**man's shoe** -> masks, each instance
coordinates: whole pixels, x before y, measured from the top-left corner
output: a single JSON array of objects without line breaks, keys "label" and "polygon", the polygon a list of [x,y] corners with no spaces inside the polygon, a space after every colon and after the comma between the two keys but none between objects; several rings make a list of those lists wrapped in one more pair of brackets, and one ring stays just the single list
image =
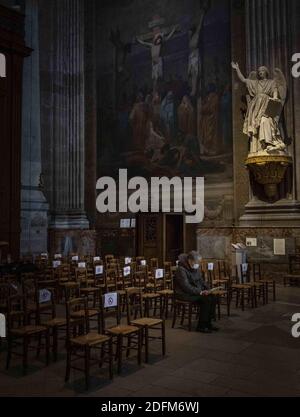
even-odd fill
[{"label": "man's shoe", "polygon": [[206,327],[197,327],[196,330],[198,332],[209,334],[212,333],[212,330]]}]

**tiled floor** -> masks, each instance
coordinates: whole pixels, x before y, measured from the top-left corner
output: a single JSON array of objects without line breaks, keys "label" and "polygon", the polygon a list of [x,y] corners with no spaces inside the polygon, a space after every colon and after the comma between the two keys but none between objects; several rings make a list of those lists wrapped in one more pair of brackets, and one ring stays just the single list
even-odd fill
[{"label": "tiled floor", "polygon": [[33,359],[27,377],[22,376],[18,360],[14,359],[9,371],[4,371],[5,353],[2,348],[0,355],[0,395],[11,396],[15,395],[28,396],[94,396],[103,397],[126,396],[158,396],[162,397],[205,396],[300,396],[300,338],[296,339],[291,336],[291,315],[300,311],[300,288],[288,288],[278,287],[278,301],[254,310],[248,309],[244,312],[234,309],[230,318],[225,317],[217,324],[223,329],[218,333],[206,335],[193,332],[189,333],[186,329],[179,326],[175,329],[171,329],[170,319],[167,323],[167,354],[165,358],[160,357],[159,346],[151,348],[151,364],[138,367],[133,359],[126,363],[122,376],[116,376],[113,382],[108,381],[106,370],[95,369],[90,390],[85,392],[83,374],[74,371],[68,384],[64,384],[65,358],[63,350],[58,362],[46,368],[41,361]]}]

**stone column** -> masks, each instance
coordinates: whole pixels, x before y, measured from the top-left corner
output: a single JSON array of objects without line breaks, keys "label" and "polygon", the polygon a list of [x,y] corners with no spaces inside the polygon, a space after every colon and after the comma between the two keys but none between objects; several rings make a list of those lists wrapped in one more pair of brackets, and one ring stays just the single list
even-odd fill
[{"label": "stone column", "polygon": [[21,254],[32,253],[36,254],[47,251],[47,231],[48,223],[47,219],[48,205],[42,190],[41,173],[42,175],[41,152],[40,102],[39,56],[39,39],[38,16],[38,0],[27,0],[25,8],[25,27],[26,41],[27,45],[33,49],[32,55],[24,61],[23,78],[22,129],[22,150],[21,175]]},{"label": "stone column", "polygon": [[84,102],[84,0],[59,0],[55,2],[54,25],[53,86],[54,101],[53,122],[53,142],[54,147],[53,162],[53,189],[54,193],[53,200],[53,212],[50,227],[56,229],[66,228],[71,229],[81,229],[90,228],[84,210],[84,173],[85,154],[84,137],[85,133],[84,124],[85,109]]}]

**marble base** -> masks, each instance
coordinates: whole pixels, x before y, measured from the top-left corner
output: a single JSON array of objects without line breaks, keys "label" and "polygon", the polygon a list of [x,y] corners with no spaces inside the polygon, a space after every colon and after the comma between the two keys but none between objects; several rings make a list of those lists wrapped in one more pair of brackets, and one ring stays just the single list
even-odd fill
[{"label": "marble base", "polygon": [[50,225],[49,223],[49,228],[54,229],[89,229],[89,223],[85,213],[84,213],[76,211],[72,212],[68,212],[67,214],[57,214],[51,218]]},{"label": "marble base", "polygon": [[48,235],[48,211],[49,207],[43,194],[37,187],[30,187],[21,190],[21,228],[20,251],[21,255],[32,254],[36,255],[47,251]]},{"label": "marble base", "polygon": [[49,229],[49,248],[50,254],[61,253],[64,257],[72,253],[77,253],[81,256],[88,255],[96,255],[96,230],[70,229]]},{"label": "marble base", "polygon": [[266,202],[254,199],[245,206],[245,212],[239,220],[239,225],[244,227],[251,226],[263,226],[286,227],[299,226],[300,222],[300,202],[293,200],[284,199],[271,204]]}]

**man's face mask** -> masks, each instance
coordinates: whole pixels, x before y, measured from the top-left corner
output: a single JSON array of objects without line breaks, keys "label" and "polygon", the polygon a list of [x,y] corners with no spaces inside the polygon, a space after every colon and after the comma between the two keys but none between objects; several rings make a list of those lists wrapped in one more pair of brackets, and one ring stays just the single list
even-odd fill
[{"label": "man's face mask", "polygon": [[197,263],[193,264],[192,268],[196,270],[200,268],[198,267],[201,266]]}]

